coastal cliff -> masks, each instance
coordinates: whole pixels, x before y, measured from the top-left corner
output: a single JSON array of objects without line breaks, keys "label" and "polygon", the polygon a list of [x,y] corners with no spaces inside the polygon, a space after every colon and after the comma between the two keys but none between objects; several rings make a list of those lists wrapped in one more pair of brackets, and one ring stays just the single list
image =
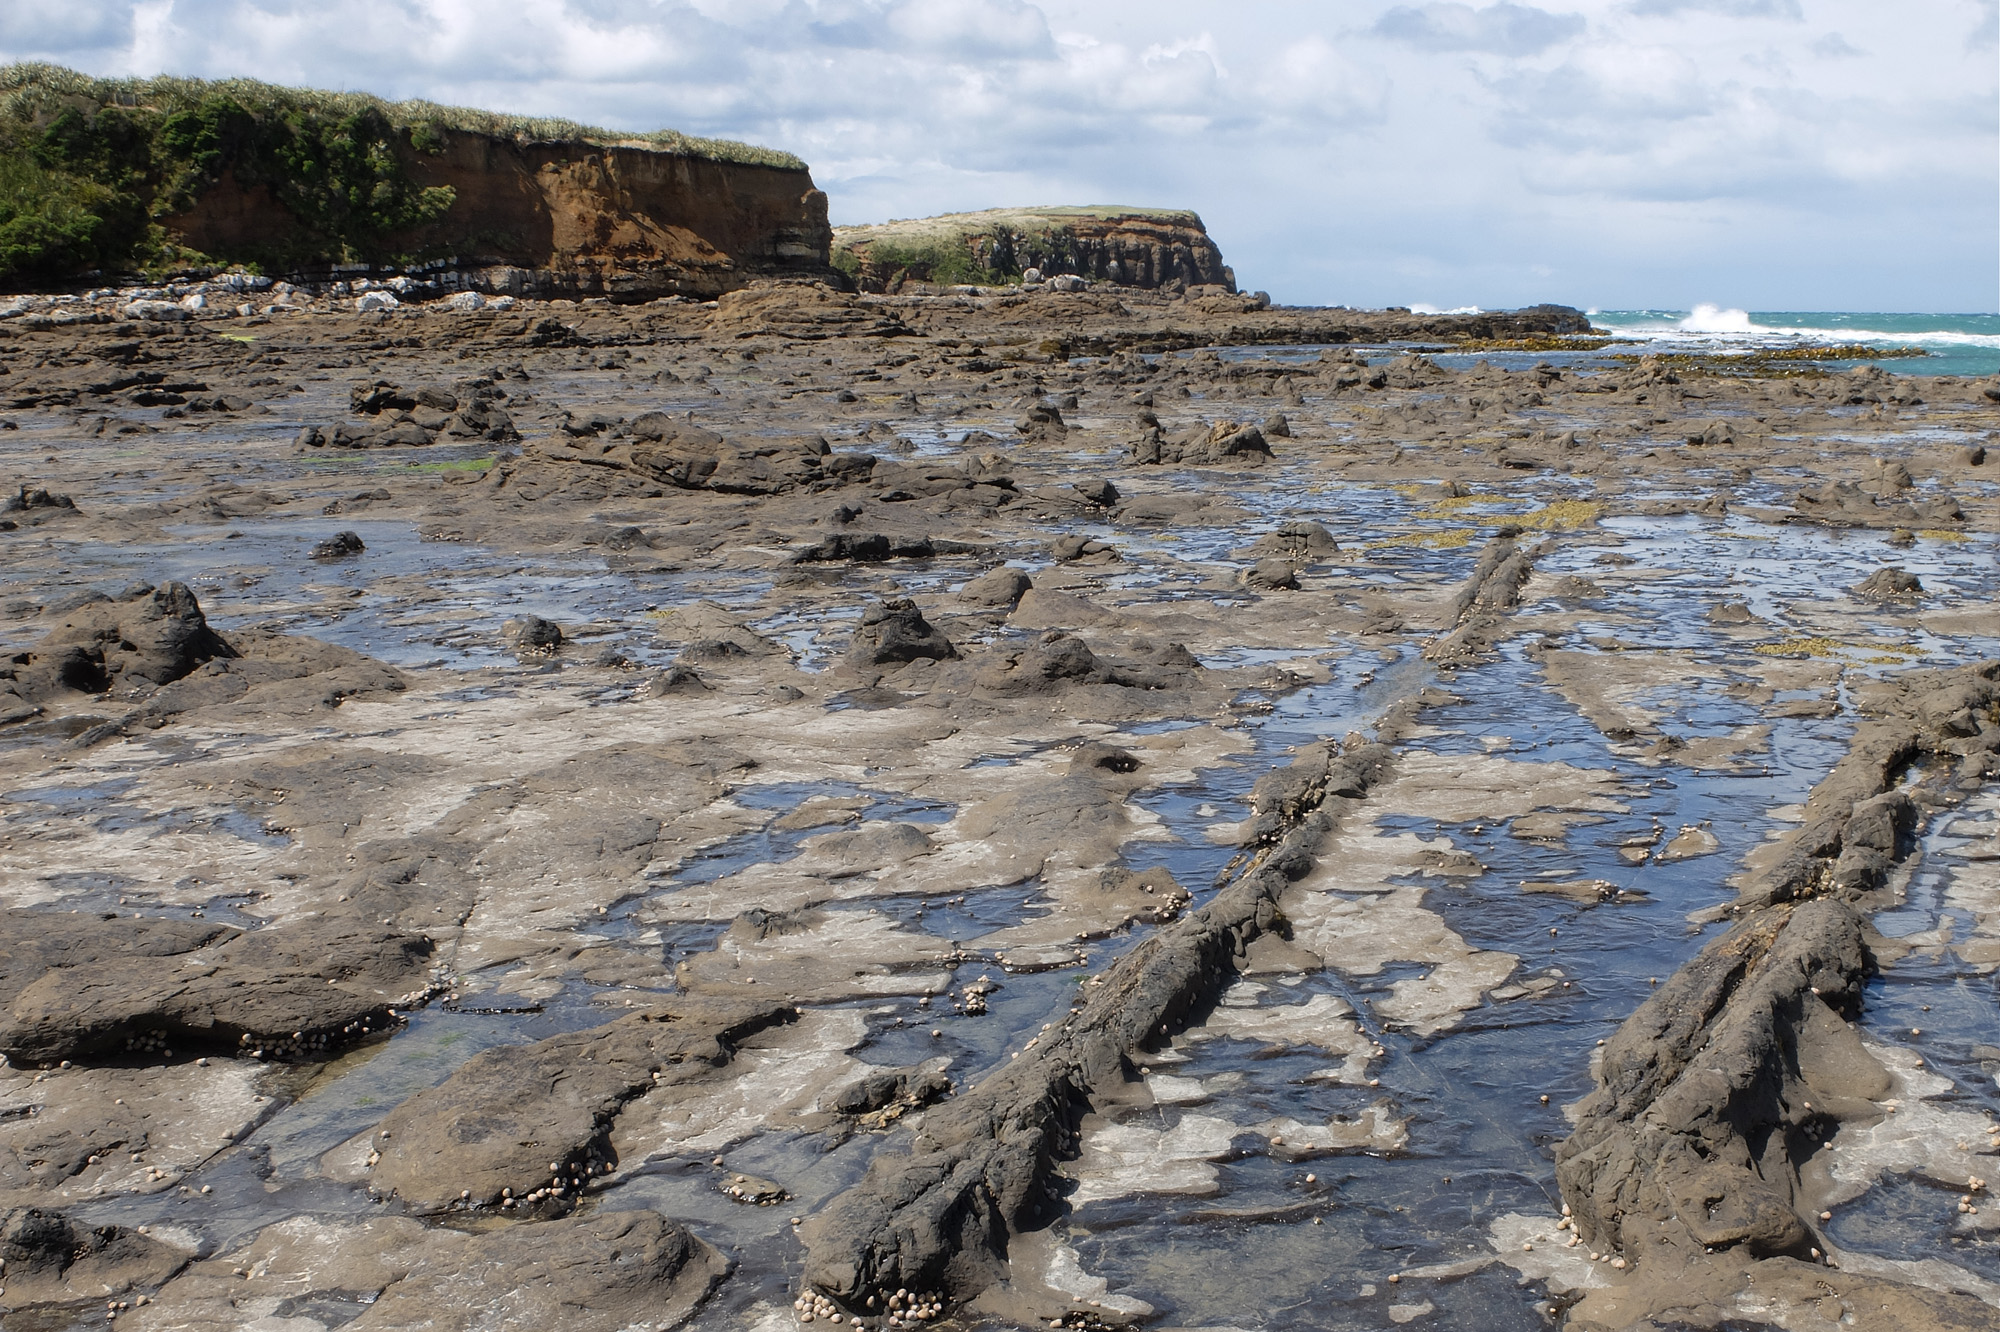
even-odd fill
[{"label": "coastal cliff", "polygon": [[[643,299],[670,294],[711,297],[757,278],[793,272],[826,275],[828,248],[827,202],[805,169],[721,161],[636,143],[516,142],[477,133],[447,132],[437,152],[411,154],[404,167],[419,188],[450,190],[454,197],[446,212],[388,237],[397,251],[462,272],[465,286],[498,294]],[[232,174],[187,209],[162,218],[162,225],[187,248],[218,257],[255,252],[270,236],[297,233],[299,224],[265,185],[245,187]]]},{"label": "coastal cliff", "polygon": [[827,205],[803,161],[782,152],[663,131],[642,136],[417,102],[389,103],[365,95],[279,88],[244,80],[99,80],[45,64],[0,68],[0,281],[16,289],[239,263],[290,277],[420,267],[463,271],[466,286],[521,295],[639,299],[668,294],[712,296],[758,277],[797,273],[829,277]]},{"label": "coastal cliff", "polygon": [[892,291],[909,281],[942,284],[1004,284],[1018,281],[1033,270],[1045,277],[1072,276],[1135,287],[1177,290],[1208,285],[1235,292],[1235,278],[1198,215],[1190,211],[1104,206],[999,209],[834,229],[832,262],[866,291]]}]

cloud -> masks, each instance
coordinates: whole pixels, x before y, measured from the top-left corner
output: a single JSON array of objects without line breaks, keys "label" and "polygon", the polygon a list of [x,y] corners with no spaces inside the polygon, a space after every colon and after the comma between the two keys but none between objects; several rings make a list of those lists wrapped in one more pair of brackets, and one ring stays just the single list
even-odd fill
[{"label": "cloud", "polygon": [[0,6],[0,50],[23,55],[53,55],[87,51],[128,41],[132,31],[132,6],[112,0],[71,0],[61,5],[24,4]]},{"label": "cloud", "polygon": [[1630,8],[1633,13],[1648,16],[1662,16],[1698,12],[1745,19],[1768,18],[1803,21],[1804,14],[1799,0],[1634,0]]},{"label": "cloud", "polygon": [[1825,59],[1850,58],[1860,58],[1863,53],[1851,44],[1839,32],[1830,32],[1809,45],[1808,49],[1814,54]]},{"label": "cloud", "polygon": [[909,0],[888,11],[887,26],[910,49],[921,50],[958,59],[987,58],[1047,58],[1053,54],[1054,42],[1042,11],[1017,0]]},{"label": "cloud", "polygon": [[1510,56],[1533,55],[1582,34],[1587,24],[1580,15],[1555,13],[1503,1],[1483,9],[1455,3],[1437,3],[1416,7],[1397,6],[1382,15],[1371,30],[1376,34],[1429,52],[1478,52]]},{"label": "cloud", "polygon": [[2000,44],[2000,0],[1980,0],[1981,20],[1966,39],[1966,49],[1977,52],[1991,50]]}]

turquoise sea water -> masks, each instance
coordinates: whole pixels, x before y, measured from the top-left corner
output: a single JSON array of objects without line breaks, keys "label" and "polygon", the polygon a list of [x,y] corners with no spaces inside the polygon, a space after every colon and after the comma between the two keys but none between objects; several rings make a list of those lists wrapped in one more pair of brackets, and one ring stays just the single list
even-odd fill
[{"label": "turquoise sea water", "polygon": [[1617,334],[1659,344],[1658,350],[1713,352],[1807,345],[1860,344],[1881,348],[1918,347],[1928,353],[1924,357],[1888,358],[1879,362],[1886,371],[1911,374],[1990,375],[2000,371],[2000,315],[1854,312],[1754,312],[1703,305],[1692,311],[1638,310],[1590,311],[1593,324]]}]

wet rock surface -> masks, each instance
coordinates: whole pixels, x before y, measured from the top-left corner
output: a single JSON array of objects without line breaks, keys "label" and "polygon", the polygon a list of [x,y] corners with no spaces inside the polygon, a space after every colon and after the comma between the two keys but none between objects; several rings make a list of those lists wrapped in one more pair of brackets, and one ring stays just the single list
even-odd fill
[{"label": "wet rock surface", "polygon": [[4,916],[9,939],[0,949],[0,1054],[21,1065],[44,1066],[61,1061],[153,1054],[167,1060],[217,1054],[270,1058],[318,1057],[393,1026],[392,1008],[427,999],[432,941],[356,921],[316,921],[249,932],[138,918],[9,909]]},{"label": "wet rock surface", "polygon": [[1465,317],[1287,309],[1224,291],[1045,281],[1005,292],[928,290],[912,278],[894,293],[761,284],[714,302],[404,304],[363,315],[308,293],[259,314],[83,323],[0,321],[9,480],[0,525],[0,1184],[9,1326],[318,1327],[961,1325],[1363,1328],[1992,1327],[2000,1297],[1984,1180],[2000,1145],[1989,975],[2000,959],[1996,499],[1981,459],[1997,423],[1983,383],[1785,364],[1783,374],[1563,340],[1574,312]]}]

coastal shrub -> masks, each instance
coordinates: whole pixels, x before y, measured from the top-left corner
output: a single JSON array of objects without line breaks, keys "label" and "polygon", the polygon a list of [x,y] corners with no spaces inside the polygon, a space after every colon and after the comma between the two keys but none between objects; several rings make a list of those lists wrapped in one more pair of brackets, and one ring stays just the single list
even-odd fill
[{"label": "coastal shrub", "polygon": [[147,230],[144,212],[136,199],[67,172],[47,170],[25,152],[0,153],[0,277],[57,277],[98,266],[106,253],[128,252]]},{"label": "coastal shrub", "polygon": [[865,252],[865,262],[877,275],[887,280],[902,272],[915,279],[944,285],[994,285],[1019,281],[1020,271],[1002,260],[996,263],[979,255],[964,239],[952,237],[912,244],[883,241],[872,243]]}]

